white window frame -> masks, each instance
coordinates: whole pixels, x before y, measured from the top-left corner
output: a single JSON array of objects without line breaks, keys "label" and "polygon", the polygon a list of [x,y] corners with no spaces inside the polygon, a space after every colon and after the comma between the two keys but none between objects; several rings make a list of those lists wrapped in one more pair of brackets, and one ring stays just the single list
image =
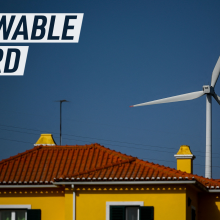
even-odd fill
[{"label": "white window frame", "polygon": [[[124,202],[106,202],[106,220],[110,220],[110,206],[144,206],[144,202],[142,201],[134,201],[136,202],[132,201],[128,202],[126,201],[122,201]],[[139,216],[139,211],[138,214]]]},{"label": "white window frame", "polygon": [[[16,215],[15,217],[15,210],[14,212],[13,209],[31,209],[31,205],[0,205],[0,210],[3,209],[7,209],[12,210],[12,211],[11,214],[11,219],[14,220],[15,220]],[[25,214],[25,220],[27,220],[27,211]]]}]

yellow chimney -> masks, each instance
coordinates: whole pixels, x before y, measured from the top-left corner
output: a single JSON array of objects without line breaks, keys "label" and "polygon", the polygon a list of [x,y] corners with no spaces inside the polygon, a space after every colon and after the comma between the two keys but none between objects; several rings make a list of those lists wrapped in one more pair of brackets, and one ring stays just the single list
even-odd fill
[{"label": "yellow chimney", "polygon": [[195,158],[195,157],[192,153],[189,146],[185,145],[181,145],[179,150],[177,154],[174,155],[177,160],[177,170],[183,171],[189,173],[193,173],[193,161]]},{"label": "yellow chimney", "polygon": [[34,145],[35,146],[41,146],[39,145],[48,146],[55,146],[56,144],[53,138],[52,134],[41,134],[40,138],[38,140]]}]

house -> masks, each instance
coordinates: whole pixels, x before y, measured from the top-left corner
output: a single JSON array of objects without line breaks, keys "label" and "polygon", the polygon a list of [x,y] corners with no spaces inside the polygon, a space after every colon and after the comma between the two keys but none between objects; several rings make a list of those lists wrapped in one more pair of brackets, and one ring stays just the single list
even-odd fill
[{"label": "house", "polygon": [[123,154],[96,144],[80,146],[59,146],[55,144],[52,135],[43,134],[35,144],[34,148],[4,160],[0,161],[0,220],[76,220],[83,220],[87,219],[96,220],[183,220],[197,220],[220,219],[220,181],[195,175],[192,172],[194,155],[191,152],[189,146],[181,146],[179,151],[175,156],[177,159],[177,169],[175,169],[141,160],[137,158]]}]

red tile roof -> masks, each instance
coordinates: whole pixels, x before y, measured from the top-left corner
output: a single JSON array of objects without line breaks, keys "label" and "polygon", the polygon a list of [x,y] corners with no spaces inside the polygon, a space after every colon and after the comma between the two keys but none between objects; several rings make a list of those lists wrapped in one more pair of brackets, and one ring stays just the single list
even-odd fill
[{"label": "red tile roof", "polygon": [[90,144],[92,145],[78,146],[38,146],[25,152],[9,158],[5,160],[0,161],[0,185],[5,184],[52,184],[53,182],[66,181],[125,181],[170,181],[168,180],[179,181],[195,180],[207,188],[212,189],[218,189],[220,186],[220,181],[206,178],[167,167],[141,160],[135,157],[129,156],[104,147],[97,144]]}]

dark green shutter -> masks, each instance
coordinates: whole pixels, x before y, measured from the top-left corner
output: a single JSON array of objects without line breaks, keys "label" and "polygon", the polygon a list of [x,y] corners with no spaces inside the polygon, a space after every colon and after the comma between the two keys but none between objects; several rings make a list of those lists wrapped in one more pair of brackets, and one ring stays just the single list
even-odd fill
[{"label": "dark green shutter", "polygon": [[39,209],[28,209],[27,212],[27,220],[41,220],[41,210]]},{"label": "dark green shutter", "polygon": [[110,206],[110,220],[125,220],[125,207],[123,206]]},{"label": "dark green shutter", "polygon": [[154,207],[149,207],[151,206],[147,207],[141,206],[139,210],[140,210],[139,216],[139,220],[154,220]]},{"label": "dark green shutter", "polygon": [[193,208],[191,211],[191,218],[192,220],[196,220],[196,212]]}]

